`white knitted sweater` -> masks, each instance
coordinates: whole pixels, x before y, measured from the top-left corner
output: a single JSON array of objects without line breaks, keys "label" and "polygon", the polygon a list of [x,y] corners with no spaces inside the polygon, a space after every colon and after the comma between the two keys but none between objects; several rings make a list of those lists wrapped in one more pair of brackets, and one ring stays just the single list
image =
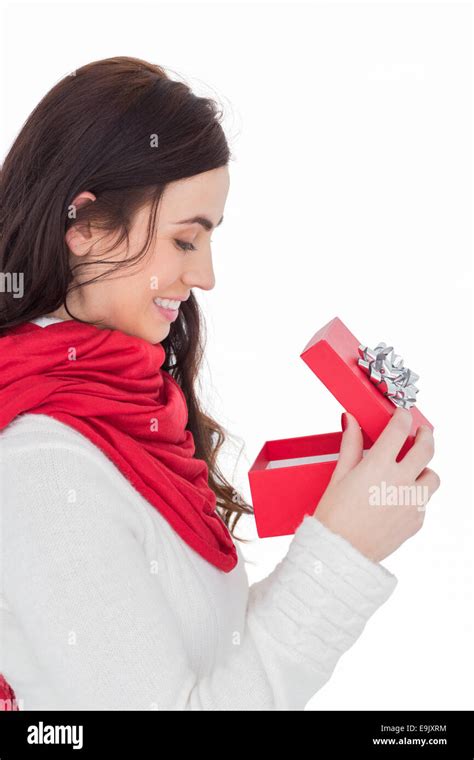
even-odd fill
[{"label": "white knitted sweater", "polygon": [[[371,561],[309,514],[303,519],[291,541],[287,554],[267,577],[249,587],[242,551],[236,541],[239,563],[230,573],[221,572],[188,546],[160,514],[132,486],[101,450],[76,431],[46,415],[22,414],[0,434],[0,568],[0,669],[25,710],[301,710],[330,677],[341,655],[353,645],[370,617],[394,590],[398,579],[380,564]],[[34,320],[44,326],[49,320]]]}]

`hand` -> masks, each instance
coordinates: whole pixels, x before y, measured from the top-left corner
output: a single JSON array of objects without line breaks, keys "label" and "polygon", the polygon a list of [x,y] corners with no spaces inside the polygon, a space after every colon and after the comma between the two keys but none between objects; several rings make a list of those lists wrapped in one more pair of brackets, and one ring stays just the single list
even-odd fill
[{"label": "hand", "polygon": [[[410,431],[412,419],[410,411],[398,406],[390,421],[370,449],[363,455],[363,443],[362,432],[355,417],[346,412],[347,426],[343,433],[338,461],[327,488],[322,497],[313,516],[334,532],[342,536],[367,557],[374,561],[380,561],[393,552],[406,540],[415,534],[423,526],[426,503],[441,483],[437,473],[426,466],[434,454],[434,441],[432,431],[423,425],[418,428],[414,444],[401,461],[396,463],[396,458]],[[393,485],[399,498],[394,506],[386,497],[387,493],[394,494]],[[381,498],[378,505],[374,505],[374,497],[378,492]]]}]

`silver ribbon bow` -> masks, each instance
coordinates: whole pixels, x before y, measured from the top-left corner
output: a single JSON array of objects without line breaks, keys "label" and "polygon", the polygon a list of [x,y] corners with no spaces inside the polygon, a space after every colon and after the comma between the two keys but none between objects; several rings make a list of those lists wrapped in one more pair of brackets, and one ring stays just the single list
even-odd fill
[{"label": "silver ribbon bow", "polygon": [[359,345],[358,349],[359,355],[358,364],[368,375],[370,379],[387,398],[397,406],[411,408],[416,402],[416,395],[419,390],[415,384],[420,377],[409,368],[404,368],[402,357],[393,353],[393,347],[387,347],[385,343],[381,342],[373,350],[366,346]]}]

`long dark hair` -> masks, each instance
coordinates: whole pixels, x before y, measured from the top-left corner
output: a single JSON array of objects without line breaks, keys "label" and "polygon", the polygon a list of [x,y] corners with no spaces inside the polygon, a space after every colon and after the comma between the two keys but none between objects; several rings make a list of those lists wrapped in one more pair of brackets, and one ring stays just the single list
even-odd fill
[{"label": "long dark hair", "polygon": [[[121,56],[88,63],[61,80],[46,94],[27,119],[5,159],[0,173],[0,270],[5,278],[23,274],[23,297],[17,298],[10,288],[0,292],[0,337],[10,328],[49,313],[63,305],[71,317],[66,298],[72,290],[96,280],[74,283],[74,269],[70,267],[65,232],[74,224],[90,222],[107,232],[116,232],[115,246],[127,239],[135,211],[151,201],[147,242],[136,256],[115,263],[105,274],[131,265],[146,253],[153,232],[159,200],[168,183],[226,165],[230,159],[229,147],[221,123],[222,111],[213,99],[196,96],[184,82],[172,80],[162,67],[137,58]],[[204,350],[204,319],[192,292],[162,343],[167,355],[163,368],[179,382],[188,405],[188,427],[195,440],[195,456],[207,461],[209,485],[215,493],[217,508],[235,539],[244,541],[232,533],[242,513],[253,514],[253,509],[223,476],[216,459],[228,432],[202,410],[195,388]],[[84,190],[92,192],[97,200],[71,212],[73,199]]]}]

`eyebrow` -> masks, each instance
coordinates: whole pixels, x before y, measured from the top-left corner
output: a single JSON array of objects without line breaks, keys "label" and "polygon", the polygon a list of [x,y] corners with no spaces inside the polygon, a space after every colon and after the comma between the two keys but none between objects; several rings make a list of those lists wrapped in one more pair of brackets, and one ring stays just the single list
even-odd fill
[{"label": "eyebrow", "polygon": [[[203,216],[196,216],[191,218],[175,222],[175,224],[188,224],[197,223],[201,225],[205,229],[209,231],[213,229],[213,225],[211,221],[207,217]],[[224,216],[222,216],[219,222],[215,226],[217,227],[223,222]]]}]

